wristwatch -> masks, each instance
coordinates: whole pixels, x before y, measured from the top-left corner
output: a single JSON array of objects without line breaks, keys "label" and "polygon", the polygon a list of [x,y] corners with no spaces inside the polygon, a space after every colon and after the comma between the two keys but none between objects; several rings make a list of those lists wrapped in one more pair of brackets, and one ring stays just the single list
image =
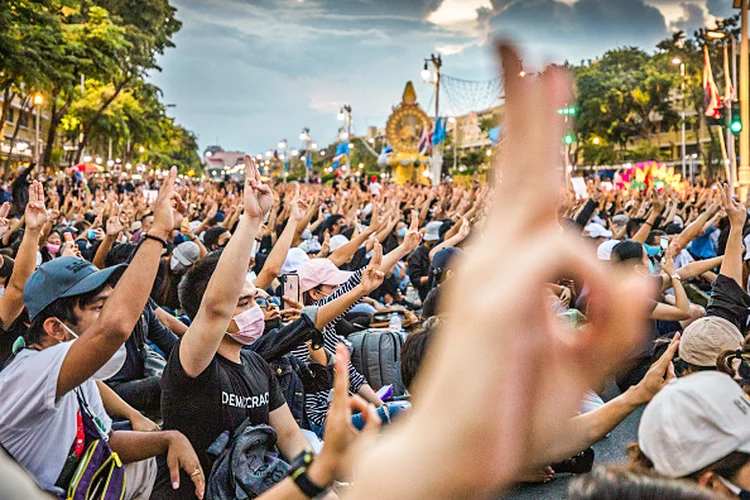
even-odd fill
[{"label": "wristwatch", "polygon": [[327,488],[316,485],[311,481],[307,473],[313,461],[315,456],[313,452],[309,450],[305,450],[296,458],[291,463],[288,475],[294,480],[295,484],[299,487],[303,494],[310,498],[313,498],[323,493]]}]

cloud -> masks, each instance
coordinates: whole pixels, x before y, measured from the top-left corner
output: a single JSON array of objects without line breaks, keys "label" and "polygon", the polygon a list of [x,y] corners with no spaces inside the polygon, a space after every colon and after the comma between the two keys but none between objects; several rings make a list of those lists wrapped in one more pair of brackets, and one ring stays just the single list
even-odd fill
[{"label": "cloud", "polygon": [[[550,60],[579,62],[617,46],[636,45],[650,50],[669,34],[668,27],[677,22],[689,28],[703,15],[716,15],[730,0],[303,0],[173,0],[184,26],[175,39],[177,47],[159,60],[165,71],[152,77],[164,91],[166,101],[178,104],[174,112],[179,121],[198,133],[203,146],[218,140],[226,148],[256,153],[267,149],[286,136],[294,146],[301,127],[311,127],[313,138],[322,145],[335,138],[339,123],[335,115],[344,102],[353,105],[354,130],[363,134],[367,125],[382,126],[393,105],[399,103],[406,81],[414,80],[420,103],[427,108],[432,98],[432,87],[421,82],[419,75],[424,58],[437,51],[443,55],[445,74],[466,80],[488,80],[496,75],[495,63],[486,43],[496,34],[515,37],[524,47],[527,67]],[[450,104],[448,95],[441,95],[441,106],[447,109]]]},{"label": "cloud", "polygon": [[702,5],[682,2],[680,6],[683,10],[683,15],[671,25],[673,28],[684,31],[686,34],[690,35],[699,28],[706,25],[706,11]]}]

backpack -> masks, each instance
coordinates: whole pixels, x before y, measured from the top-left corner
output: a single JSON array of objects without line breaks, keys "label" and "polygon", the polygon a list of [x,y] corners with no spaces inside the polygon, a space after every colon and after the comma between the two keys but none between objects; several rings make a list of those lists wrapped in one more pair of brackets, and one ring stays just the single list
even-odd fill
[{"label": "backpack", "polygon": [[207,454],[215,460],[206,486],[205,499],[213,500],[254,499],[286,478],[289,466],[276,452],[277,435],[272,427],[265,425],[252,426],[247,418],[241,425],[231,433],[225,430],[207,450]]},{"label": "backpack", "polygon": [[371,329],[351,334],[347,339],[351,346],[351,361],[354,366],[366,379],[375,392],[382,387],[389,384],[393,386],[394,396],[402,396],[407,392],[401,378],[401,350],[404,340],[400,333],[389,330]]}]

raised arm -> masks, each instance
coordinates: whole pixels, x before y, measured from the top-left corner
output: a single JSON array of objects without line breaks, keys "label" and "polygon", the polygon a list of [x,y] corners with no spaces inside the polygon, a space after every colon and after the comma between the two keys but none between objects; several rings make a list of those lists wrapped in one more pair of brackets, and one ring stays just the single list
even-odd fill
[{"label": "raised arm", "polygon": [[717,204],[712,204],[708,209],[702,213],[679,234],[676,239],[676,242],[680,250],[684,249],[691,241],[703,234],[705,225],[714,215],[718,211],[719,207]]},{"label": "raised arm", "polygon": [[[151,284],[155,279],[163,246],[159,241],[149,238],[140,245],[136,254],[105,303],[96,322],[72,344],[63,362],[58,379],[56,393],[58,398],[77,387],[96,373],[127,339],[138,321],[151,291]],[[174,188],[177,171],[173,166],[154,204],[154,225],[149,232],[154,238],[166,239],[172,230],[174,222],[173,209],[185,210],[184,204]]]},{"label": "raised arm", "polygon": [[105,259],[107,254],[111,249],[119,234],[124,230],[125,226],[123,221],[119,215],[119,207],[114,214],[106,221],[106,233],[104,239],[101,244],[100,244],[94,257],[93,264],[100,269],[105,269]]},{"label": "raised arm", "polygon": [[244,284],[251,256],[253,242],[264,216],[272,206],[273,198],[270,188],[262,183],[254,160],[245,155],[245,174],[244,213],[240,218],[236,231],[223,251],[203,297],[200,308],[192,324],[184,335],[179,347],[179,355],[182,366],[188,376],[196,377],[204,371],[214,357],[231,319]]},{"label": "raised arm", "polygon": [[407,256],[417,248],[421,242],[423,236],[419,231],[417,212],[413,210],[411,213],[411,224],[402,244],[384,256],[380,269],[384,273],[389,273],[396,265],[399,261]]},{"label": "raised arm", "polygon": [[725,250],[724,259],[719,273],[735,280],[740,287],[744,289],[743,282],[743,244],[742,244],[744,224],[747,216],[747,212],[745,206],[741,203],[733,198],[730,192],[729,186],[725,185],[721,192],[721,197],[722,203],[730,221],[730,230]]},{"label": "raised arm", "polygon": [[646,222],[643,223],[635,235],[633,236],[632,241],[641,243],[645,243],[648,237],[648,235],[651,231],[656,220],[664,208],[664,201],[660,198],[656,192],[652,192],[652,211]]},{"label": "raised arm", "polygon": [[350,261],[357,250],[375,231],[379,225],[379,220],[376,206],[374,204],[370,226],[359,234],[351,239],[348,243],[340,247],[327,258],[335,264],[338,267]]},{"label": "raised arm", "polygon": [[297,186],[293,200],[291,202],[291,209],[289,218],[283,231],[273,247],[260,272],[254,281],[255,286],[262,289],[267,288],[276,277],[278,277],[282,267],[296,234],[298,223],[303,217],[307,206],[305,202],[301,198],[299,194],[299,186]]},{"label": "raised arm", "polygon": [[[40,183],[36,181],[29,188],[29,201],[25,209],[26,229],[17,256],[13,270],[5,289],[5,293],[0,298],[0,319],[3,329],[7,330],[24,309],[23,290],[27,280],[35,270],[38,244],[42,226],[46,223],[47,217],[44,199],[44,192]],[[4,204],[2,208],[3,216],[7,215],[10,205]]]},{"label": "raised arm", "polygon": [[453,236],[430,250],[429,254],[430,260],[442,249],[454,247],[462,242],[470,233],[471,229],[468,220],[464,218],[460,224],[458,232]]}]

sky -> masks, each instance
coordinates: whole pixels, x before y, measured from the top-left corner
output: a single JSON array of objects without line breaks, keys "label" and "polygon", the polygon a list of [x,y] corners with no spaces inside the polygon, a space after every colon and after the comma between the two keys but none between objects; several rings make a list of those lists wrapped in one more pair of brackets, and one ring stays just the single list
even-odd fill
[{"label": "sky", "polygon": [[413,80],[421,106],[434,114],[434,88],[420,78],[426,56],[441,53],[445,77],[440,97],[441,115],[450,115],[492,101],[496,87],[483,83],[461,83],[454,79],[485,82],[498,76],[489,42],[498,36],[511,37],[521,44],[526,72],[541,69],[545,63],[591,59],[611,48],[634,45],[652,51],[657,42],[679,28],[691,33],[699,26],[712,25],[714,19],[733,15],[732,0],[172,0],[183,26],[174,39],[177,48],[169,49],[159,62],[162,71],[150,77],[163,91],[165,103],[176,105],[169,110],[178,122],[197,133],[201,149],[213,144],[254,155],[274,148],[284,138],[292,148],[302,144],[298,137],[303,127],[310,127],[312,139],[323,145],[333,142],[342,123],[336,120],[341,105],[352,105],[352,133],[365,135],[368,125],[383,127],[393,107],[400,102],[406,81]]}]

